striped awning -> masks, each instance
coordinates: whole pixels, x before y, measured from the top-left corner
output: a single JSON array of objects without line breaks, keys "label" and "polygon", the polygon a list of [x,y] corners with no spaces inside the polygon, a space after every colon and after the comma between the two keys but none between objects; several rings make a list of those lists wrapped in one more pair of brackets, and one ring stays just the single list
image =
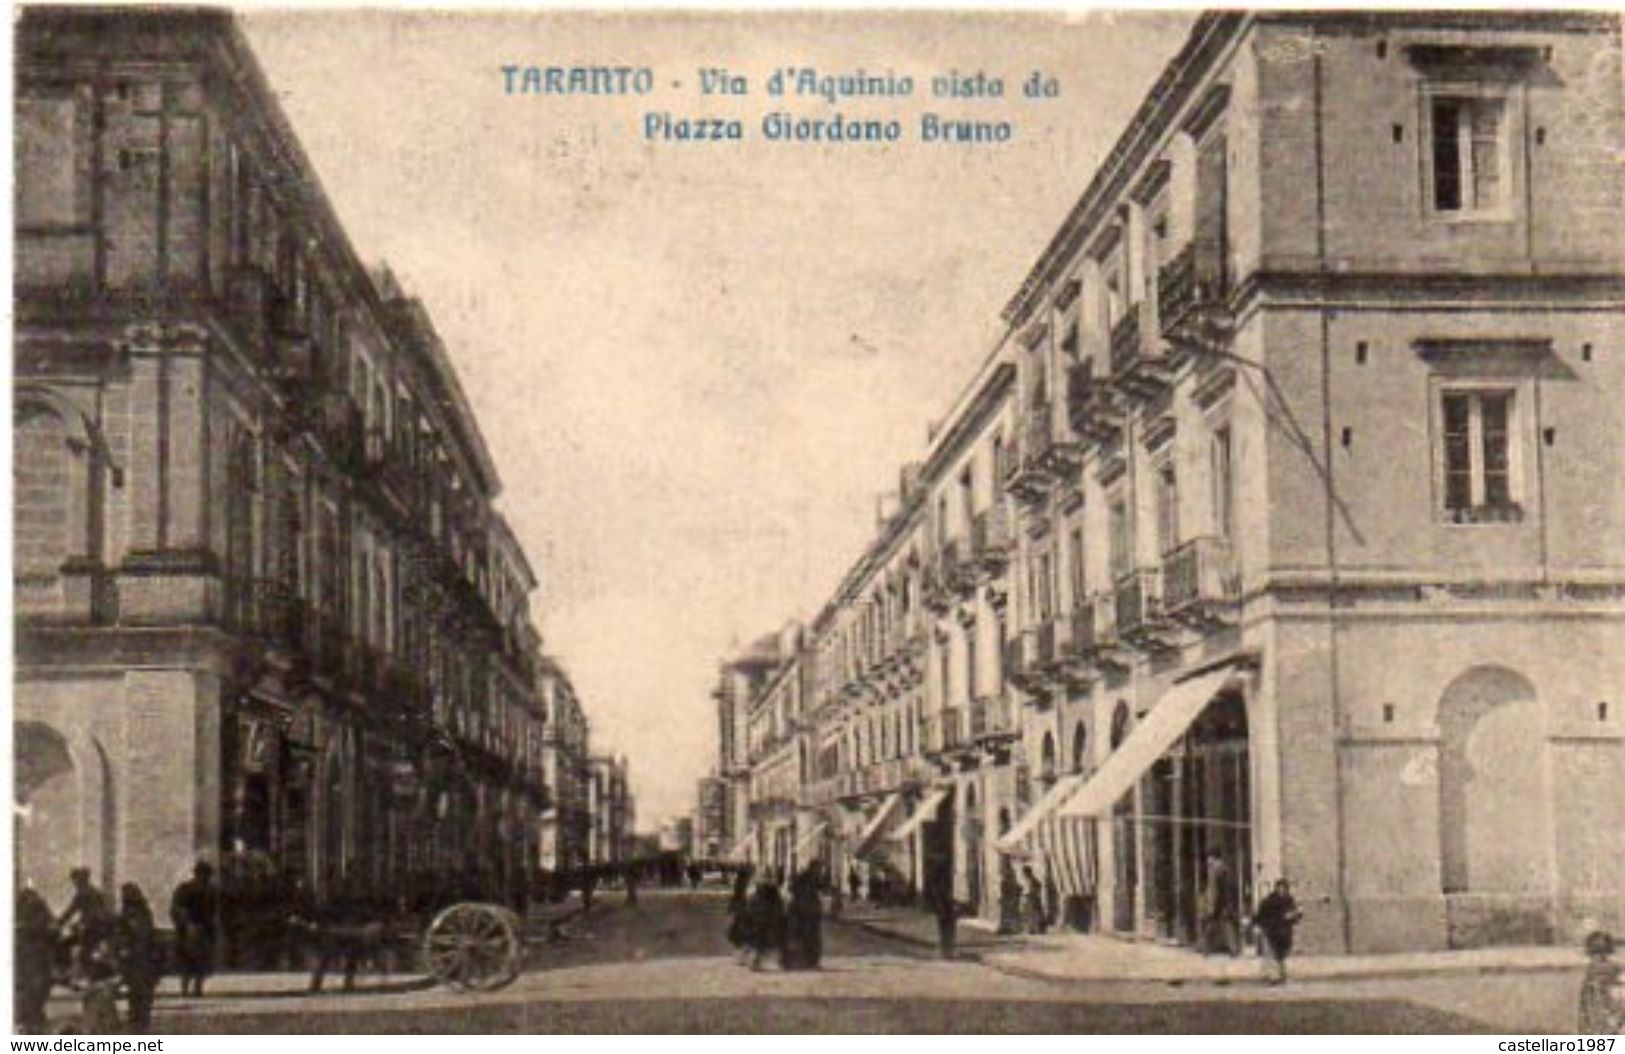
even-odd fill
[{"label": "striped awning", "polygon": [[1000,852],[1015,853],[1028,849],[1026,844],[1042,822],[1052,816],[1083,784],[1083,777],[1078,774],[1062,776],[1018,821],[1009,831],[999,838],[996,847]]},{"label": "striped awning", "polygon": [[1043,855],[1050,873],[1063,896],[1089,896],[1096,889],[1097,875],[1095,845],[1096,831],[1093,819],[1070,817],[1052,817],[1040,823],[1032,840],[1035,849]]},{"label": "striped awning", "polygon": [[905,822],[887,835],[889,840],[902,841],[908,838],[925,823],[933,820],[941,804],[952,792],[952,788],[934,788],[925,798]]},{"label": "striped awning", "polygon": [[860,834],[852,849],[852,854],[860,857],[872,849],[882,829],[900,803],[902,797],[897,793],[893,793],[886,798]]}]

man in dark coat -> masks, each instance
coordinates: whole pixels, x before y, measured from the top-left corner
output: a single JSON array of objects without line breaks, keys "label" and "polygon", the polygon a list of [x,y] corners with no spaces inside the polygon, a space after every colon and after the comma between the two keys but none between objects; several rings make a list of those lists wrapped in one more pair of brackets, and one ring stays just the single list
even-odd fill
[{"label": "man in dark coat", "polygon": [[88,868],[78,867],[70,871],[70,880],[74,888],[74,895],[55,925],[82,973],[89,962],[103,951],[102,945],[111,935],[112,911],[104,894],[94,885]]},{"label": "man in dark coat", "polygon": [[749,898],[752,870],[747,864],[735,872],[728,909],[730,917],[727,939],[737,950],[740,964],[746,964],[749,960],[752,944]]},{"label": "man in dark coat", "polygon": [[170,905],[170,915],[176,931],[176,945],[182,995],[202,996],[204,983],[212,967],[216,934],[217,894],[212,882],[213,868],[207,861],[200,861],[194,867],[192,877],[179,884],[173,892]]},{"label": "man in dark coat", "polygon": [[1302,914],[1291,894],[1289,882],[1284,878],[1277,881],[1273,890],[1259,905],[1254,915],[1254,922],[1264,938],[1268,954],[1265,963],[1267,983],[1284,984],[1286,980],[1286,961],[1292,950],[1294,929]]}]

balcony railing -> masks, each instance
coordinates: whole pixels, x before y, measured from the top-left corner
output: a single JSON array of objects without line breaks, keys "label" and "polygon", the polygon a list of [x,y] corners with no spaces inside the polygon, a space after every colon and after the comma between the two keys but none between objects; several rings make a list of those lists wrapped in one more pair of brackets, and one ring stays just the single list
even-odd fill
[{"label": "balcony railing", "polygon": [[1218,245],[1201,252],[1197,243],[1193,242],[1184,247],[1173,259],[1159,269],[1157,278],[1159,319],[1162,332],[1172,338],[1178,339],[1202,327],[1216,311],[1222,311],[1227,293],[1223,262],[1223,247]]},{"label": "balcony railing", "polygon": [[1162,607],[1162,576],[1155,568],[1141,568],[1124,575],[1117,581],[1115,594],[1116,626],[1121,638],[1135,644],[1154,643],[1167,626]]},{"label": "balcony railing", "polygon": [[223,592],[222,623],[230,630],[260,638],[273,645],[290,649],[297,648],[303,641],[304,613],[295,584],[279,581],[255,579],[226,579]]},{"label": "balcony railing", "polygon": [[1217,536],[1204,536],[1186,542],[1165,555],[1163,574],[1163,610],[1172,617],[1207,617],[1239,601],[1240,584],[1235,565],[1232,548],[1227,540]]},{"label": "balcony railing", "polygon": [[1092,361],[1073,365],[1068,372],[1068,409],[1070,422],[1075,432],[1095,440],[1102,440],[1117,432],[1122,426],[1123,416],[1113,399],[1109,385],[1094,374]]},{"label": "balcony railing", "polygon": [[1149,316],[1150,301],[1143,300],[1133,306],[1113,327],[1110,337],[1110,360],[1112,385],[1121,395],[1132,398],[1149,398],[1163,391],[1171,379],[1171,362],[1164,353],[1160,335],[1152,329]]},{"label": "balcony railing", "polygon": [[1013,706],[1003,694],[978,698],[970,707],[970,736],[973,741],[980,742],[1014,737],[1017,733]]},{"label": "balcony railing", "polygon": [[976,583],[975,568],[971,562],[970,553],[963,548],[959,539],[949,539],[943,543],[939,553],[939,569],[942,580],[952,593],[962,596],[968,595],[974,588]]},{"label": "balcony railing", "polygon": [[974,518],[972,532],[972,556],[978,567],[985,572],[995,573],[1007,565],[1010,553],[1011,535],[1008,513],[1004,505],[998,504],[982,511]]}]

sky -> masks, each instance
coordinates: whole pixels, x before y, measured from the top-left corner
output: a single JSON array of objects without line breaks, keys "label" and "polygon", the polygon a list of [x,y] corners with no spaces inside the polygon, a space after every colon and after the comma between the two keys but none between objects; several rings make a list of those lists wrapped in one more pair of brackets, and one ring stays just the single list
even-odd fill
[{"label": "sky", "polygon": [[[643,830],[694,808],[695,781],[714,765],[717,733],[711,687],[729,650],[817,611],[874,534],[878,499],[896,488],[900,466],[923,455],[929,423],[947,410],[1001,335],[1000,314],[1189,28],[1190,16],[1169,12],[1063,14],[460,13],[310,10],[245,14],[244,31],[362,260],[386,263],[434,317],[504,482],[498,501],[541,576],[532,607],[547,650],[568,668],[591,719],[594,751],[627,755]],[[503,66],[646,66],[655,88],[643,96],[509,94]],[[914,79],[911,97],[824,99],[768,94],[770,73],[785,68]],[[782,143],[760,135],[765,114],[824,119],[898,119],[897,143]],[[660,116],[741,120],[744,142],[648,140],[644,123]],[[918,131],[926,114],[1011,124],[1006,143],[924,143]],[[1002,96],[934,97],[935,78],[957,74],[951,88],[975,91],[977,73],[1002,80]],[[701,95],[702,68],[745,75],[748,95]],[[1057,96],[1030,101],[1021,87],[1034,70],[1056,80]]]}]

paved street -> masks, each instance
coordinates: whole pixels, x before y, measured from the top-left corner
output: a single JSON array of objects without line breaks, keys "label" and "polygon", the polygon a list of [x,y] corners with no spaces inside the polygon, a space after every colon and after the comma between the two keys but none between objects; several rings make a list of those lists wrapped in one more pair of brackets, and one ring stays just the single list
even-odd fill
[{"label": "paved street", "polygon": [[1067,984],[1015,976],[972,961],[939,962],[921,948],[843,922],[827,925],[825,969],[815,974],[753,973],[735,964],[723,936],[727,919],[722,894],[651,891],[631,908],[616,891],[601,897],[590,920],[575,926],[567,942],[536,949],[533,966],[516,984],[498,993],[470,996],[435,987],[307,996],[270,994],[218,995],[199,1003],[169,996],[160,1000],[158,1028],[167,1032],[539,1032],[808,1032],[1478,1032],[1571,1030],[1576,977],[1556,972],[1356,982],[1317,982],[1270,990],[1259,985]]}]

